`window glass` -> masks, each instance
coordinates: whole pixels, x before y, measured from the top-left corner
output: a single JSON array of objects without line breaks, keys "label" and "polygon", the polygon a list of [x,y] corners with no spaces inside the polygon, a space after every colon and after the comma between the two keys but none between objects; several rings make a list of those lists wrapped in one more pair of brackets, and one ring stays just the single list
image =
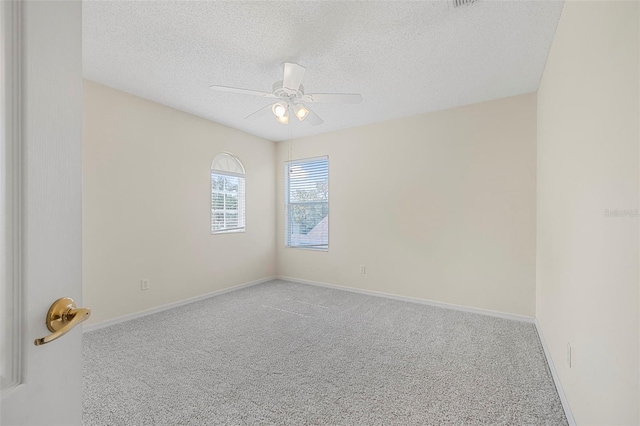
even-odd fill
[{"label": "window glass", "polygon": [[328,157],[290,161],[285,163],[285,246],[290,247],[317,249],[328,249],[329,192]]},{"label": "window glass", "polygon": [[233,155],[226,153],[221,153],[214,158],[211,171],[211,233],[232,232],[241,232],[245,230],[245,170],[240,161]]}]

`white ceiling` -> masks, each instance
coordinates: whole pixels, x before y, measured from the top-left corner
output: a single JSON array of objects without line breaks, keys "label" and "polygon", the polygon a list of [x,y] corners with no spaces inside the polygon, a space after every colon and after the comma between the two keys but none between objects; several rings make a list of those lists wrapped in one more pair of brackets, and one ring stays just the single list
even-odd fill
[{"label": "white ceiling", "polygon": [[[275,141],[279,141],[531,92],[537,90],[563,5],[560,0],[510,1],[480,0],[474,4],[457,8],[450,1],[341,2],[299,2],[127,1],[84,1],[83,6],[83,68],[87,79]],[[293,119],[289,125],[280,125],[270,113],[254,120],[243,120],[246,116],[269,103],[268,99],[240,94],[216,92],[207,87],[214,84],[270,92],[273,82],[283,79],[281,64],[286,61],[295,62],[307,68],[303,83],[306,93],[354,92],[363,94],[363,103],[354,105],[311,104],[312,109],[325,120],[317,128]]]}]

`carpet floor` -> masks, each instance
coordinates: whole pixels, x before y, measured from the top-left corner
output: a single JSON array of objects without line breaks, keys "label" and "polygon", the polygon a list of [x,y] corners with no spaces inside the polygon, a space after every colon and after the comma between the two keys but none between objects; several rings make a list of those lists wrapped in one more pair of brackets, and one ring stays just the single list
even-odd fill
[{"label": "carpet floor", "polygon": [[343,291],[281,281],[272,281],[84,334],[84,425],[439,425],[443,424],[550,425],[567,424],[536,330],[532,324]]}]

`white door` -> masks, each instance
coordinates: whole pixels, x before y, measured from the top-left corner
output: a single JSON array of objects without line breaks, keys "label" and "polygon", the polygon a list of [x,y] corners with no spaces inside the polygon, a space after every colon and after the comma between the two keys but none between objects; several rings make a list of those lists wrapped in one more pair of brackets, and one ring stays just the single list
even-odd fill
[{"label": "white door", "polygon": [[0,71],[3,82],[2,115],[2,228],[2,281],[0,289],[0,322],[5,326],[1,332],[2,388],[0,419],[1,425],[79,425],[82,420],[82,362],[81,327],[76,327],[65,335],[47,344],[36,346],[33,340],[52,334],[45,325],[45,317],[51,304],[59,297],[72,297],[81,306],[81,146],[82,108],[81,7],[80,1],[0,1],[2,9],[2,67]]}]

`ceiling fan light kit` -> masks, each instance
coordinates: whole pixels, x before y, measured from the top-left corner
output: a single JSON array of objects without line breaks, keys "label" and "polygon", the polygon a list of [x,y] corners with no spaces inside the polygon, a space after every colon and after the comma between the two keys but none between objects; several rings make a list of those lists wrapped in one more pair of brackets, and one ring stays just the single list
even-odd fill
[{"label": "ceiling fan light kit", "polygon": [[288,107],[287,103],[283,101],[275,102],[272,106],[272,110],[273,114],[277,117],[284,117],[287,113]]},{"label": "ceiling fan light kit", "polygon": [[281,124],[288,124],[289,119],[288,114],[284,113],[286,114],[282,116],[276,116],[276,121],[277,121]]},{"label": "ceiling fan light kit", "polygon": [[[289,124],[289,111],[292,111],[300,122],[310,117],[308,121],[313,127],[324,123],[318,115],[306,107],[305,103],[323,102],[334,103],[359,103],[363,100],[361,94],[343,94],[337,93],[315,94],[305,94],[301,82],[306,69],[298,64],[285,62],[284,67],[284,75],[282,81],[274,83],[272,93],[255,91],[253,90],[214,85],[209,87],[213,90],[251,95],[269,98],[281,99],[270,106],[271,110],[278,122],[282,124]],[[244,118],[253,118],[262,115],[268,106],[266,106]]]},{"label": "ceiling fan light kit", "polygon": [[302,104],[295,104],[294,106],[294,110],[295,114],[299,121],[303,121],[308,115],[309,114],[309,110]]}]

